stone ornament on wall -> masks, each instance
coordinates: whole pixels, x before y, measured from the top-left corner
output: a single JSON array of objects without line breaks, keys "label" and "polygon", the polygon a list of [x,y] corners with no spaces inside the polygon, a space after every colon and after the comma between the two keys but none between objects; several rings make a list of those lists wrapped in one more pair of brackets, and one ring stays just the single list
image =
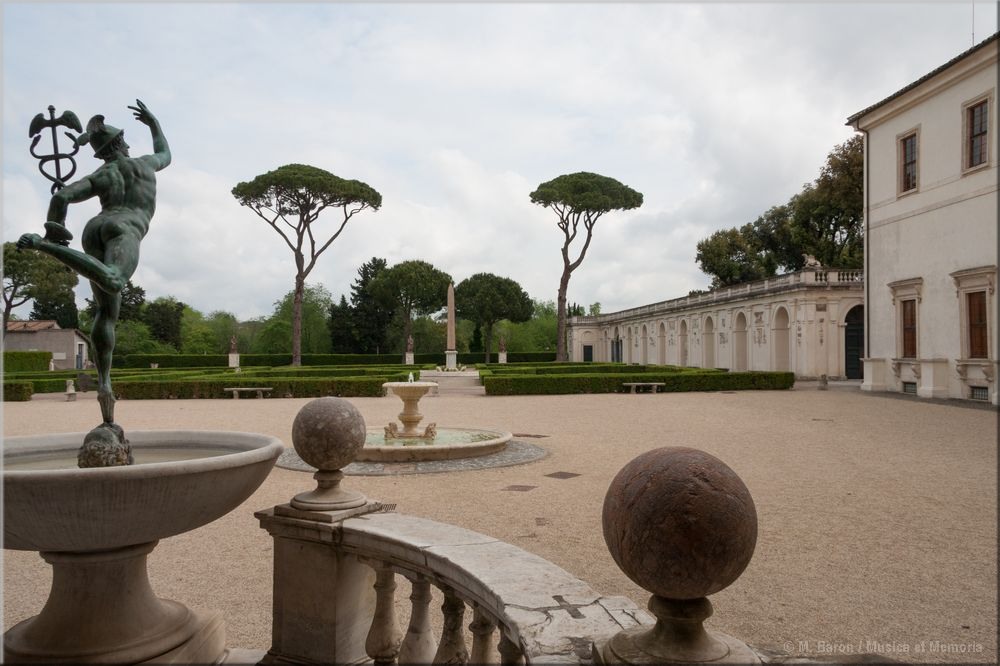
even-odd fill
[{"label": "stone ornament on wall", "polygon": [[727,334],[724,332],[720,331],[718,335],[719,337],[719,341],[720,345],[723,345],[727,344]]}]

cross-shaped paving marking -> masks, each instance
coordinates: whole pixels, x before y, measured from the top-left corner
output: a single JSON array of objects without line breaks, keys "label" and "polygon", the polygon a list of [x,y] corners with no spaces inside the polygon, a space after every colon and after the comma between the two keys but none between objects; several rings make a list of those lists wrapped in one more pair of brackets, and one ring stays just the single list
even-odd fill
[{"label": "cross-shaped paving marking", "polygon": [[582,619],[586,616],[578,610],[578,606],[570,604],[566,601],[562,595],[554,595],[553,599],[559,604],[559,608],[565,610],[573,619]]}]

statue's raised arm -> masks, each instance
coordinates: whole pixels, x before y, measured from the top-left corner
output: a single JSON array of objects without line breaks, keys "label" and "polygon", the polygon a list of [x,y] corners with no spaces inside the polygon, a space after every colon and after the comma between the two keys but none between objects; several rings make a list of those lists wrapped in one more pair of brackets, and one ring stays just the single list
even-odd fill
[{"label": "statue's raised arm", "polygon": [[128,106],[134,113],[135,118],[150,128],[153,143],[154,153],[143,158],[153,162],[155,170],[160,171],[171,163],[171,155],[168,143],[163,133],[158,120],[141,100],[137,99],[136,106]]}]

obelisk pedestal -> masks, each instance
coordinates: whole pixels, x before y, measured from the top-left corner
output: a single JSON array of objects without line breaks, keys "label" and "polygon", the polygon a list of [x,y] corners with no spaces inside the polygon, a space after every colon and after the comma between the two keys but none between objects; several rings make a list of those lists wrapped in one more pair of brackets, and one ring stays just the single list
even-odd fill
[{"label": "obelisk pedestal", "polygon": [[458,368],[457,361],[456,338],[455,301],[454,288],[454,284],[449,284],[447,295],[447,330],[446,349],[445,353],[446,357],[446,362],[445,369],[449,371],[456,371]]}]

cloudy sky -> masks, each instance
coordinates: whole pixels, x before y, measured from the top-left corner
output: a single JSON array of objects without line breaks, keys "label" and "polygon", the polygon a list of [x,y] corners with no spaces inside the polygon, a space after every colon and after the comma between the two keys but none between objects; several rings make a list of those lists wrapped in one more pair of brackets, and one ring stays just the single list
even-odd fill
[{"label": "cloudy sky", "polygon": [[[204,312],[227,310],[244,319],[268,314],[293,284],[292,253],[270,227],[231,197],[232,186],[287,163],[306,163],[367,183],[383,195],[383,208],[358,214],[320,260],[308,281],[347,295],[359,265],[376,255],[393,263],[424,258],[459,281],[479,271],[515,278],[534,299],[554,300],[562,267],[555,214],[530,203],[529,194],[540,183],[565,173],[591,171],[611,176],[645,194],[642,208],[601,218],[589,254],[570,282],[569,300],[585,304],[600,302],[605,313],[683,295],[710,282],[695,264],[696,243],[716,230],[750,222],[772,205],[784,202],[815,176],[831,148],[852,136],[845,118],[913,81],[996,31],[997,11],[994,3],[610,4],[529,3],[355,4],[104,4],[7,2],[3,6],[3,237],[10,241],[27,231],[43,231],[49,189],[28,152],[30,119],[49,105],[74,111],[84,123],[98,112],[125,131],[134,156],[151,152],[150,132],[125,109],[138,97],[159,117],[172,149],[174,162],[158,175],[158,206],[134,280],[152,298],[171,295]],[[67,225],[78,238],[99,205],[94,200],[71,207]],[[78,176],[100,165],[85,147],[80,154]],[[336,212],[320,218],[318,230],[335,229]],[[79,303],[90,288],[80,285]]]}]

